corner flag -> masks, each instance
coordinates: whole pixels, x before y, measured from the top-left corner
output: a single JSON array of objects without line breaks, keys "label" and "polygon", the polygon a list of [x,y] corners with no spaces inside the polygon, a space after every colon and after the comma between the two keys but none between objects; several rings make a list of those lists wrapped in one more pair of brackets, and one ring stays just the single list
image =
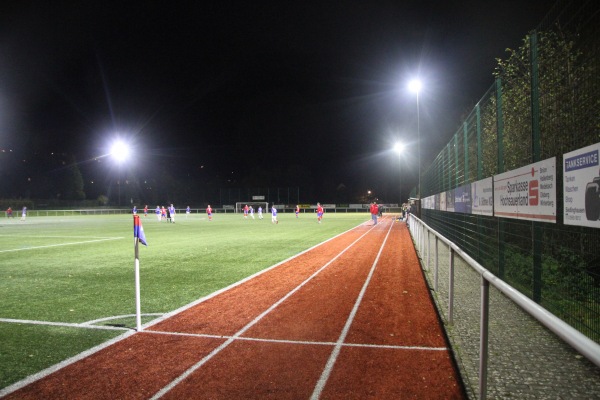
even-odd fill
[{"label": "corner flag", "polygon": [[134,215],[134,238],[138,238],[141,243],[146,246],[147,246],[147,244],[142,224],[139,218],[139,215]]}]

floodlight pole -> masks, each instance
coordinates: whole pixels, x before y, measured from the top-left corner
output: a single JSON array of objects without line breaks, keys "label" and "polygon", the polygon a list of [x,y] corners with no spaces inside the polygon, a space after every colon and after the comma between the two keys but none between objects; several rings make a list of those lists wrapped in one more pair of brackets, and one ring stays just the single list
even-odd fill
[{"label": "floodlight pole", "polygon": [[419,98],[419,91],[418,89],[416,93],[417,113],[417,133],[418,139],[417,137],[418,143],[418,186],[417,197],[420,203],[421,197],[421,149],[420,126],[420,121]]}]

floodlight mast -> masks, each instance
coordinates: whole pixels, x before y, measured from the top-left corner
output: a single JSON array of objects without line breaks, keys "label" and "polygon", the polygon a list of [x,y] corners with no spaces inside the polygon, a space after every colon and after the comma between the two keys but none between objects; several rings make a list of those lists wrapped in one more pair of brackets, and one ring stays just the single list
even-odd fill
[{"label": "floodlight mast", "polygon": [[126,143],[119,139],[118,139],[112,144],[110,155],[116,162],[118,166],[118,207],[121,203],[121,184],[120,179],[121,165],[128,159],[129,153],[129,147]]},{"label": "floodlight mast", "polygon": [[419,101],[419,94],[422,88],[422,82],[418,79],[414,79],[409,82],[409,90],[414,93],[416,93],[417,117],[417,130],[418,152],[418,182],[417,197],[420,203],[421,195],[421,153],[420,142],[421,144],[420,135],[420,124]]},{"label": "floodlight mast", "polygon": [[[405,147],[404,143],[400,142],[396,142],[393,147],[394,151],[395,152],[400,156],[401,156],[405,149]],[[402,203],[402,172],[400,169],[400,183],[399,188],[400,206]]]}]

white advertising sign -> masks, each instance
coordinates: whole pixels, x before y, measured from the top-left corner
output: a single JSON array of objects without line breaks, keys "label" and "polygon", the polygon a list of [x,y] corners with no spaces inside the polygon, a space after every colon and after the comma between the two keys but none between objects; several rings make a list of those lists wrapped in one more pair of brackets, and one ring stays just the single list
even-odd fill
[{"label": "white advertising sign", "polygon": [[442,211],[446,211],[446,192],[442,192],[441,194],[440,192],[440,208],[438,208]]},{"label": "white advertising sign", "polygon": [[575,151],[564,154],[563,158],[564,162],[563,169],[564,224],[571,225],[575,225],[600,228],[600,186],[599,159],[600,143],[598,143]]},{"label": "white advertising sign", "polygon": [[455,210],[455,189],[453,189],[446,192],[446,211],[450,212],[454,212]]},{"label": "white advertising sign", "polygon": [[549,159],[497,175],[493,177],[494,193],[494,216],[556,223],[556,156]]},{"label": "white advertising sign", "polygon": [[472,203],[471,212],[472,214],[493,216],[493,205],[494,201],[493,186],[493,178],[490,177],[471,184],[471,193]]}]

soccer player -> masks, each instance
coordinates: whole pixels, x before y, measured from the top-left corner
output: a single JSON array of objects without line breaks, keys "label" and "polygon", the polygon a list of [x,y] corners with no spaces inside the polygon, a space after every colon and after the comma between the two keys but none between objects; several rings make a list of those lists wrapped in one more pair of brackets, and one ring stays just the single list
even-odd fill
[{"label": "soccer player", "polygon": [[172,203],[169,207],[170,219],[172,223],[175,223],[175,213],[176,215],[175,209],[173,204]]},{"label": "soccer player", "polygon": [[6,212],[7,216],[7,218],[14,218],[12,208],[10,207],[9,206]]},{"label": "soccer player", "polygon": [[263,218],[263,213],[262,206],[259,206],[258,211],[258,217],[261,221]]},{"label": "soccer player", "polygon": [[186,218],[187,218],[191,211],[189,206],[187,206],[186,211]]},{"label": "soccer player", "polygon": [[27,211],[27,207],[23,207],[22,212],[21,221],[25,221]]},{"label": "soccer player", "polygon": [[254,220],[255,219],[254,214],[254,210],[252,206],[249,207],[249,211],[251,218]]},{"label": "soccer player", "polygon": [[148,211],[148,207],[149,206],[145,205],[144,210],[144,216],[147,217]]},{"label": "soccer player", "polygon": [[244,218],[247,219],[248,215],[249,208],[248,205],[245,205],[243,209],[244,214]]},{"label": "soccer player", "polygon": [[299,205],[296,205],[295,212],[296,218],[299,218],[299,214],[300,210]]},{"label": "soccer player", "polygon": [[166,220],[167,218],[167,214],[166,210],[164,206],[162,206],[161,209],[161,221],[162,219]]},{"label": "soccer player", "polygon": [[155,208],[155,213],[159,222],[161,221],[161,210],[159,206],[157,204],[156,210]]},{"label": "soccer player", "polygon": [[210,205],[209,204],[206,210],[209,221],[212,221],[212,209]]},{"label": "soccer player", "polygon": [[134,204],[132,211],[132,214],[135,214],[133,215],[137,214],[137,208]]},{"label": "soccer player", "polygon": [[320,203],[317,203],[317,210],[316,208],[318,222],[320,225],[323,215],[323,208]]},{"label": "soccer player", "polygon": [[277,215],[277,210],[275,206],[276,205],[273,205],[271,210],[272,216],[272,223],[278,224]]}]

